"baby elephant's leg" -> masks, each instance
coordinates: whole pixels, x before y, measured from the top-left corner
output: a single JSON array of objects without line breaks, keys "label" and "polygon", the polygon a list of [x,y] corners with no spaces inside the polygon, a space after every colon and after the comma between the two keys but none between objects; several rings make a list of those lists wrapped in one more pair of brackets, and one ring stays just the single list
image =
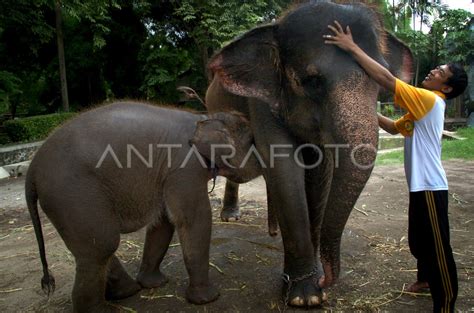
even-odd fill
[{"label": "baby elephant's leg", "polygon": [[108,270],[106,290],[105,297],[108,300],[114,300],[126,298],[132,296],[142,289],[139,284],[133,279],[130,276],[125,270],[122,265],[119,259],[114,255],[110,259]]},{"label": "baby elephant's leg", "polygon": [[[77,197],[72,201],[58,203],[55,198],[46,199],[51,202],[44,201],[49,211],[57,214],[50,214],[53,222],[68,248],[74,256],[76,261],[76,271],[72,296],[73,311],[77,313],[88,312],[119,312],[118,308],[106,302],[105,296],[109,264],[113,262],[114,254],[120,244],[120,228],[112,208],[108,204],[107,199],[102,198],[100,193],[95,192],[93,197]],[[99,190],[92,181],[81,184],[89,187],[93,190]],[[67,211],[67,214],[57,213]]]},{"label": "baby elephant's leg", "polygon": [[76,258],[76,273],[72,295],[73,309],[74,313],[105,312],[119,312],[119,309],[107,303],[104,297],[106,282],[106,273],[108,264],[108,260],[100,260],[88,258]]},{"label": "baby elephant's leg", "polygon": [[[117,312],[117,308],[107,303],[105,299],[107,276],[109,265],[114,257],[113,255],[118,246],[120,239],[119,231],[114,231],[114,227],[106,228],[100,228],[100,225],[92,225],[96,227],[89,228],[87,233],[84,228],[76,232],[72,240],[67,240],[67,245],[76,259],[76,274],[72,293],[73,311],[78,313],[87,312]],[[105,229],[105,232],[100,231]],[[76,227],[81,228],[81,226]]]},{"label": "baby elephant's leg", "polygon": [[165,216],[157,223],[150,224],[147,229],[142,261],[137,278],[138,283],[145,288],[153,288],[162,286],[167,283],[168,279],[160,270],[160,265],[167,251],[174,232],[174,227]]},{"label": "baby elephant's leg", "polygon": [[[184,261],[189,277],[189,286],[186,292],[186,297],[191,303],[202,304],[216,300],[219,295],[218,290],[209,283],[209,256],[211,229],[212,220],[211,209],[207,192],[207,177],[205,176],[200,178],[192,175],[189,177],[180,177],[168,180],[168,185],[165,189],[165,195],[167,204],[171,213],[171,219],[176,227],[183,252]],[[185,196],[178,190],[191,190],[192,192]]]}]

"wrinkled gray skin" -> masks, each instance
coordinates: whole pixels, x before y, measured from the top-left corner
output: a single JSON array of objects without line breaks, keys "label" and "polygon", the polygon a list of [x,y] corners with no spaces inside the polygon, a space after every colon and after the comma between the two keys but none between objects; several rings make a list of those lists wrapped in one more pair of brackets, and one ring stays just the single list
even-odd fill
[{"label": "wrinkled gray skin", "polygon": [[[221,212],[221,220],[228,222],[232,217],[237,221],[240,217],[240,212],[238,204],[238,189],[239,185],[237,181],[227,180],[224,198],[224,206]],[[270,236],[276,236],[278,233],[278,224],[273,207],[270,194],[269,196],[268,189],[267,192],[268,221],[268,232]],[[187,101],[195,99],[201,102],[202,106],[206,106],[206,104],[196,92],[196,91],[189,87],[185,86],[181,86],[176,89],[182,93],[183,101]],[[263,165],[255,158],[256,154],[252,153],[251,156],[254,163],[257,167]],[[256,169],[251,169],[256,173],[261,173],[261,167]],[[212,142],[217,143],[217,138],[214,138]],[[216,126],[220,125],[214,124]]]},{"label": "wrinkled gray skin", "polygon": [[[196,149],[189,159],[190,139],[202,155],[209,155],[210,140],[215,140],[217,144],[234,144],[238,149],[230,161],[239,164],[253,141],[248,122],[239,114],[221,113],[208,117],[201,115],[139,103],[122,102],[105,106],[82,114],[56,131],[43,145],[33,159],[26,178],[26,197],[39,245],[44,274],[41,287],[49,293],[54,290],[54,278],[48,270],[40,221],[38,215],[37,200],[76,259],[76,274],[72,295],[74,312],[107,312],[118,311],[117,307],[109,306],[105,299],[120,299],[138,292],[142,287],[151,288],[163,285],[168,279],[160,272],[160,266],[176,228],[182,246],[185,264],[189,275],[189,285],[185,295],[190,302],[200,304],[215,300],[220,293],[209,283],[208,273],[209,251],[211,228],[211,213],[206,182],[212,177],[212,172]],[[146,239],[141,266],[136,281],[127,274],[114,253],[120,243],[120,234],[135,231],[147,225]],[[239,182],[245,182],[261,174],[255,159],[250,159],[247,163],[248,168],[234,169],[221,164],[218,173]],[[158,144],[179,144],[182,148],[157,148]],[[216,149],[216,157],[220,158],[220,152]]]},{"label": "wrinkled gray skin", "polygon": [[[343,26],[350,25],[355,42],[375,60],[388,67],[397,76],[407,80],[410,76],[412,58],[409,49],[390,34],[386,36],[373,12],[363,5],[339,5],[324,1],[320,3],[306,4],[292,11],[275,23],[253,29],[226,46],[212,58],[208,66],[214,75],[206,95],[206,105],[209,112],[238,110],[249,118],[258,151],[268,166],[270,163],[270,146],[277,144],[292,145],[293,149],[281,149],[276,152],[293,155],[298,145],[310,143],[320,147],[323,157],[318,167],[311,169],[303,169],[293,157],[274,159],[274,166],[262,169],[270,202],[269,207],[277,216],[284,244],[284,271],[293,281],[289,295],[286,283],[283,288],[283,297],[288,296],[289,304],[296,306],[312,306],[320,304],[323,296],[321,288],[333,284],[340,272],[340,248],[342,232],[352,209],[371,173],[375,159],[378,140],[378,128],[375,104],[379,90],[377,85],[348,54],[334,46],[324,44],[322,36],[331,33],[326,27],[337,19]],[[224,204],[224,218],[233,217],[237,208],[237,185],[228,182]],[[308,166],[318,162],[320,155],[307,148],[300,156]],[[346,146],[336,149],[334,144]]]}]

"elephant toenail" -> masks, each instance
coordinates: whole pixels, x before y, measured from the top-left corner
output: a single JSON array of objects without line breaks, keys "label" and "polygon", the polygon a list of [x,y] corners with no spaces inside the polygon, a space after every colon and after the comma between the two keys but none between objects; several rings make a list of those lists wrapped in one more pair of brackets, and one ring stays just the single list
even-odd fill
[{"label": "elephant toenail", "polygon": [[290,304],[294,306],[302,306],[304,305],[304,301],[303,299],[299,297],[295,297],[295,298],[291,300]]},{"label": "elephant toenail", "polygon": [[315,306],[321,304],[320,298],[316,296],[312,296],[309,298],[308,305],[309,306]]}]

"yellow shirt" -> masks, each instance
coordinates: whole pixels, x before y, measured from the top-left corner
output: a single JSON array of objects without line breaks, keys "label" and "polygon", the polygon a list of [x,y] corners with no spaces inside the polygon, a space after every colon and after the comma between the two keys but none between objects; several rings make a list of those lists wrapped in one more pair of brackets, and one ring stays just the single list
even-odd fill
[{"label": "yellow shirt", "polygon": [[441,141],[444,124],[444,114],[446,105],[444,101],[445,97],[441,92],[427,90],[422,88],[417,88],[397,79],[396,83],[394,100],[396,104],[409,112],[395,122],[395,127],[405,138],[405,170],[410,192],[429,190],[448,190],[446,175],[441,163]]}]

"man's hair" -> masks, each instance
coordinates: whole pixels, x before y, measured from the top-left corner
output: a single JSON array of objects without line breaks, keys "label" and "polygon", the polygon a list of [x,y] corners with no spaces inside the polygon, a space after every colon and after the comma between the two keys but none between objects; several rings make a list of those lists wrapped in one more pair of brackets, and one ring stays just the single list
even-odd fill
[{"label": "man's hair", "polygon": [[468,80],[466,72],[460,64],[454,63],[448,63],[447,65],[452,75],[445,84],[452,87],[452,91],[448,93],[445,93],[447,99],[452,99],[458,96],[463,93],[467,86]]}]

